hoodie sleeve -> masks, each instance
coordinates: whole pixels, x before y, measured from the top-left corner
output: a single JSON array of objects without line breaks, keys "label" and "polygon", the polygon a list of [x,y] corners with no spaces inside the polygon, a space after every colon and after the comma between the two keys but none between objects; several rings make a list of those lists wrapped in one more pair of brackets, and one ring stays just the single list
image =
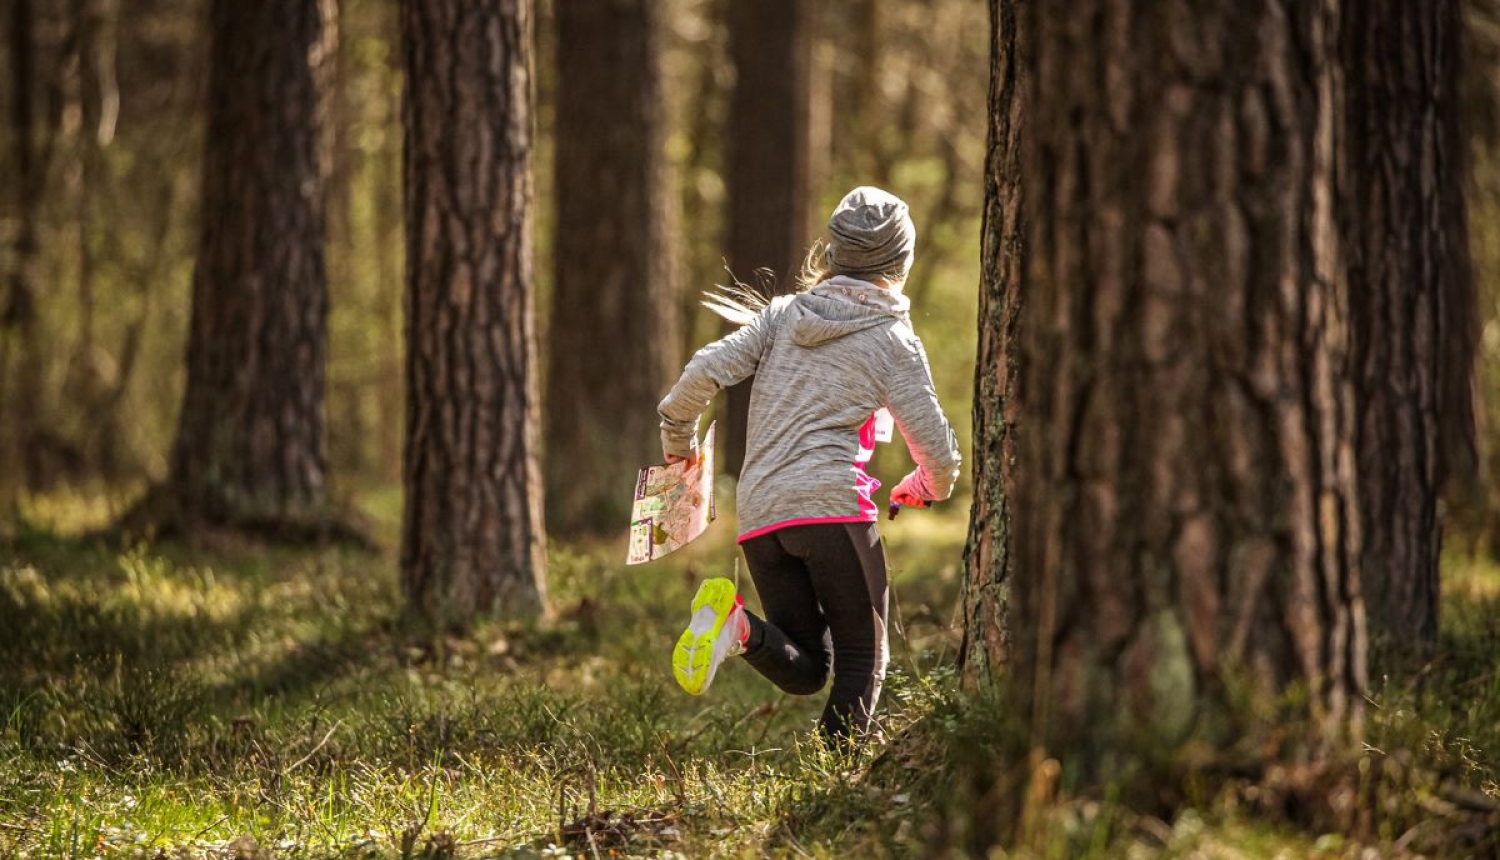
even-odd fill
[{"label": "hoodie sleeve", "polygon": [[935,501],[950,498],[959,472],[961,460],[956,438],[938,400],[926,356],[919,339],[913,334],[902,355],[895,362],[888,384],[887,405],[918,467],[906,479],[912,492],[920,498]]},{"label": "hoodie sleeve", "polygon": [[691,358],[678,381],[658,406],[662,445],[665,453],[686,457],[694,455],[697,447],[696,432],[698,419],[718,390],[735,384],[753,375],[770,340],[772,327],[771,317],[779,305],[774,303],[731,334],[702,348]]}]

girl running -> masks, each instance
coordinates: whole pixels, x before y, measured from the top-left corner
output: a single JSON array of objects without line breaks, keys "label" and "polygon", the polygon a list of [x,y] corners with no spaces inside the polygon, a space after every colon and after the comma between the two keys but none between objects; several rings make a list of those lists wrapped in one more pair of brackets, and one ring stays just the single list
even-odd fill
[{"label": "girl running", "polygon": [[669,462],[695,459],[697,421],[716,391],[753,376],[745,460],[737,491],[741,546],[765,616],[749,613],[730,579],[705,580],[692,603],[690,624],[678,640],[673,657],[674,677],[689,694],[702,694],[725,657],[738,655],[788,694],[815,695],[835,675],[820,727],[830,739],[846,739],[867,730],[878,699],[887,663],[887,572],[872,494],[880,483],[865,471],[876,444],[876,411],[888,409],[918,466],[891,491],[891,506],[922,507],[950,496],[961,462],[954,435],[937,399],[925,353],[910,321],[909,302],[901,291],[913,261],[915,229],[904,201],[874,187],[860,187],[847,194],[830,217],[826,254],[810,253],[797,295],[775,297],[759,313],[746,309],[739,330],[697,351],[660,407],[663,449]]}]

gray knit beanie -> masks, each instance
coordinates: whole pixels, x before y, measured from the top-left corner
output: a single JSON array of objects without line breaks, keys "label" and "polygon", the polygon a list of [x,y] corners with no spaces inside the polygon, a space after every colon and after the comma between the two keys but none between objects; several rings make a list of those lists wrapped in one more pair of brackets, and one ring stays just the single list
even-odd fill
[{"label": "gray knit beanie", "polygon": [[848,193],[834,210],[829,222],[829,243],[826,256],[832,274],[842,274],[864,279],[880,276],[905,278],[912,264],[916,233],[907,204],[894,195],[875,187],[861,186]]}]

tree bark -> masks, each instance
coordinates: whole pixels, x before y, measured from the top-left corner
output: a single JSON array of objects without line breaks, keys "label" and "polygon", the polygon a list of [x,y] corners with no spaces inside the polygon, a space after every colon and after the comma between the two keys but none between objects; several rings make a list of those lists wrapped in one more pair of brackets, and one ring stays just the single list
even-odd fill
[{"label": "tree bark", "polygon": [[[727,263],[736,277],[769,292],[790,292],[805,249],[812,239],[810,199],[810,132],[811,6],[809,0],[763,0],[755,3],[731,2],[728,11],[730,51],[737,77],[731,98],[727,173],[728,211]],[[752,378],[730,388],[720,440],[727,472],[737,476],[743,464]]]},{"label": "tree bark", "polygon": [[1026,41],[1018,29],[1024,17],[1011,0],[990,0],[991,37],[988,141],[985,174],[985,200],[974,402],[972,408],[974,497],[966,546],[963,597],[965,638],[960,653],[967,683],[990,681],[1008,662],[1010,649],[1008,612],[1012,561],[1012,509],[1015,487],[1019,322],[1025,294],[1025,232],[1021,161],[1021,133],[1027,118],[1024,104],[1026,63],[1018,51]]},{"label": "tree bark", "polygon": [[1235,705],[1249,692],[1317,730],[1292,755],[1316,756],[1360,722],[1366,674],[1346,288],[1335,220],[1334,156],[1339,140],[1336,3],[1331,0],[1289,6],[1266,0],[1190,4],[1182,0],[1089,0],[1080,4],[1022,4],[1028,139],[1021,165],[1028,212],[1026,299],[1021,318],[1013,580],[1013,666],[1040,745],[1067,752],[1081,775],[1098,777],[1119,754],[1171,755],[1191,737],[1214,747],[1256,732],[1254,712]]},{"label": "tree bark", "polygon": [[115,61],[118,37],[118,5],[110,0],[74,0],[70,10],[77,78],[73,94],[82,123],[75,144],[72,189],[76,196],[75,224],[77,253],[78,325],[76,337],[67,357],[67,369],[62,388],[66,399],[84,419],[78,426],[68,428],[88,470],[110,484],[121,478],[119,441],[124,435],[120,411],[109,408],[122,395],[121,380],[110,380],[100,370],[101,347],[97,323],[99,271],[107,261],[97,248],[100,223],[108,219],[99,212],[108,209],[107,194],[111,178],[106,152],[113,139],[118,116],[119,98]]},{"label": "tree bark", "polygon": [[0,478],[0,490],[9,504],[21,489],[36,487],[45,479],[37,445],[41,424],[37,417],[42,407],[42,377],[35,278],[41,200],[44,189],[51,133],[50,123],[39,123],[35,96],[38,83],[35,10],[30,0],[12,0],[8,15],[13,168],[8,181],[14,183],[16,200],[16,223],[10,271],[6,272],[4,299],[0,304],[0,392],[5,402],[25,405],[10,412],[5,440],[0,440],[0,466],[8,477]]},{"label": "tree bark", "polygon": [[210,7],[211,52],[199,254],[194,274],[192,312],[186,357],[187,381],[167,485],[182,514],[226,523],[297,520],[316,515],[325,504],[326,447],[323,410],[326,355],[327,284],[324,264],[327,83],[335,42],[335,11],[332,0],[278,0],[254,3],[217,0]]},{"label": "tree bark", "polygon": [[[1457,134],[1460,4],[1455,0],[1411,4],[1392,0],[1356,0],[1345,11],[1342,52],[1347,75],[1346,161],[1340,173],[1344,247],[1348,257],[1358,431],[1358,466],[1363,518],[1363,587],[1374,638],[1408,649],[1430,650],[1437,637],[1440,537],[1437,512],[1446,425],[1473,427],[1466,394],[1469,378],[1466,369],[1451,380],[1444,367],[1466,367],[1472,360],[1468,321],[1474,310],[1467,258],[1466,221],[1462,214],[1464,140]],[[1458,389],[1455,413],[1445,415],[1445,383]],[[1457,344],[1459,359],[1444,357]]]},{"label": "tree bark", "polygon": [[1440,490],[1452,488],[1450,497],[1466,504],[1483,496],[1485,480],[1481,470],[1482,398],[1475,389],[1482,317],[1469,225],[1468,204],[1473,169],[1470,146],[1474,138],[1468,133],[1469,117],[1465,110],[1466,46],[1473,43],[1467,36],[1468,19],[1463,4],[1444,3],[1448,15],[1441,27],[1440,99],[1445,101],[1439,126],[1447,169],[1442,172],[1442,219],[1449,227],[1445,232],[1447,275],[1440,297],[1442,336],[1440,340],[1438,481]]},{"label": "tree bark", "polygon": [[661,0],[559,0],[555,8],[557,32],[554,171],[557,212],[547,391],[547,521],[568,534],[623,528],[627,524],[637,467],[661,459],[656,404],[673,382],[679,366],[678,305],[667,238],[669,186],[665,176],[664,111],[659,53]]},{"label": "tree bark", "polygon": [[532,6],[529,0],[403,0],[400,11],[406,74],[404,105],[407,256],[407,437],[404,461],[405,504],[401,556],[402,587],[411,609],[438,627],[462,626],[478,614],[534,615],[542,611],[544,562],[531,228],[532,92]]}]

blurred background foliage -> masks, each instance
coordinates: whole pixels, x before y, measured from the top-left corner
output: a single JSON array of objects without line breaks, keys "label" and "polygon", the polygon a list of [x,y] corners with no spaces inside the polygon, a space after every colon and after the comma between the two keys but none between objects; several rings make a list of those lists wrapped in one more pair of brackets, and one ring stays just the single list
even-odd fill
[{"label": "blurred background foliage", "polygon": [[1449,493],[1447,535],[1470,548],[1491,556],[1500,555],[1500,489],[1500,451],[1493,434],[1500,425],[1500,3],[1495,0],[1468,0],[1464,118],[1470,140],[1469,231],[1477,297],[1480,333],[1474,377],[1478,449],[1480,465],[1478,476],[1456,476],[1458,492]]},{"label": "blurred background foliage", "polygon": [[[32,143],[39,161],[31,307],[0,306],[0,520],[13,517],[18,494],[62,488],[107,489],[121,499],[164,476],[184,379],[183,357],[196,241],[207,45],[204,6],[187,0],[77,0],[33,5]],[[816,7],[812,106],[814,224],[855,184],[881,184],[910,201],[919,229],[918,262],[908,287],[942,399],[968,451],[987,81],[987,8],[974,0],[853,0]],[[341,0],[333,121],[333,169],[329,186],[330,360],[326,409],[335,492],[347,496],[400,480],[404,264],[401,203],[400,50],[394,0]],[[720,321],[697,305],[701,291],[729,280],[724,264],[726,112],[735,74],[727,53],[724,0],[666,0],[662,61],[669,120],[666,149],[674,189],[673,248],[684,316],[682,357],[720,332]],[[1467,101],[1472,249],[1479,291],[1480,356],[1474,380],[1480,406],[1480,470],[1448,495],[1447,534],[1489,553],[1500,547],[1500,447],[1489,437],[1500,422],[1500,71],[1500,1],[1468,0]],[[538,308],[550,307],[552,13],[545,0],[537,11],[538,150],[536,180]],[[0,207],[0,273],[16,269],[22,192],[7,168]],[[904,471],[904,452],[886,448],[874,465],[888,481]],[[16,116],[19,78],[0,88],[0,112]],[[2,165],[17,162],[16,122],[6,122]],[[4,69],[15,70],[15,39],[0,40]],[[20,442],[37,454],[29,469],[14,454]],[[28,309],[34,315],[29,331],[14,323]]]},{"label": "blurred background foliage", "polygon": [[[36,255],[31,262],[32,326],[0,325],[0,435],[0,510],[9,518],[20,493],[70,488],[109,490],[120,498],[164,478],[185,376],[183,360],[197,230],[206,72],[206,6],[184,0],[80,0],[33,4],[32,146],[39,154]],[[857,184],[881,184],[909,200],[919,231],[918,260],[908,287],[942,399],[967,451],[972,382],[987,78],[987,9],[973,0],[859,0],[816,7],[812,103],[813,223],[820,224],[845,190]],[[333,168],[328,188],[330,323],[327,410],[334,492],[345,496],[400,481],[404,272],[401,199],[400,50],[394,0],[341,0],[333,122]],[[663,70],[668,107],[667,157],[675,190],[672,247],[684,314],[682,357],[720,333],[720,321],[697,304],[701,291],[729,281],[724,261],[726,115],[734,73],[727,54],[724,0],[666,0]],[[538,308],[550,307],[552,11],[545,0],[538,6],[536,211]],[[22,194],[9,182],[0,211],[0,272],[16,270]],[[886,450],[875,466],[890,482],[904,471],[904,452]],[[17,84],[0,88],[4,116],[16,117]],[[16,123],[8,122],[5,161],[17,157]],[[14,69],[17,42],[6,38],[4,68]],[[36,453],[29,467],[14,454],[18,442]]]}]

